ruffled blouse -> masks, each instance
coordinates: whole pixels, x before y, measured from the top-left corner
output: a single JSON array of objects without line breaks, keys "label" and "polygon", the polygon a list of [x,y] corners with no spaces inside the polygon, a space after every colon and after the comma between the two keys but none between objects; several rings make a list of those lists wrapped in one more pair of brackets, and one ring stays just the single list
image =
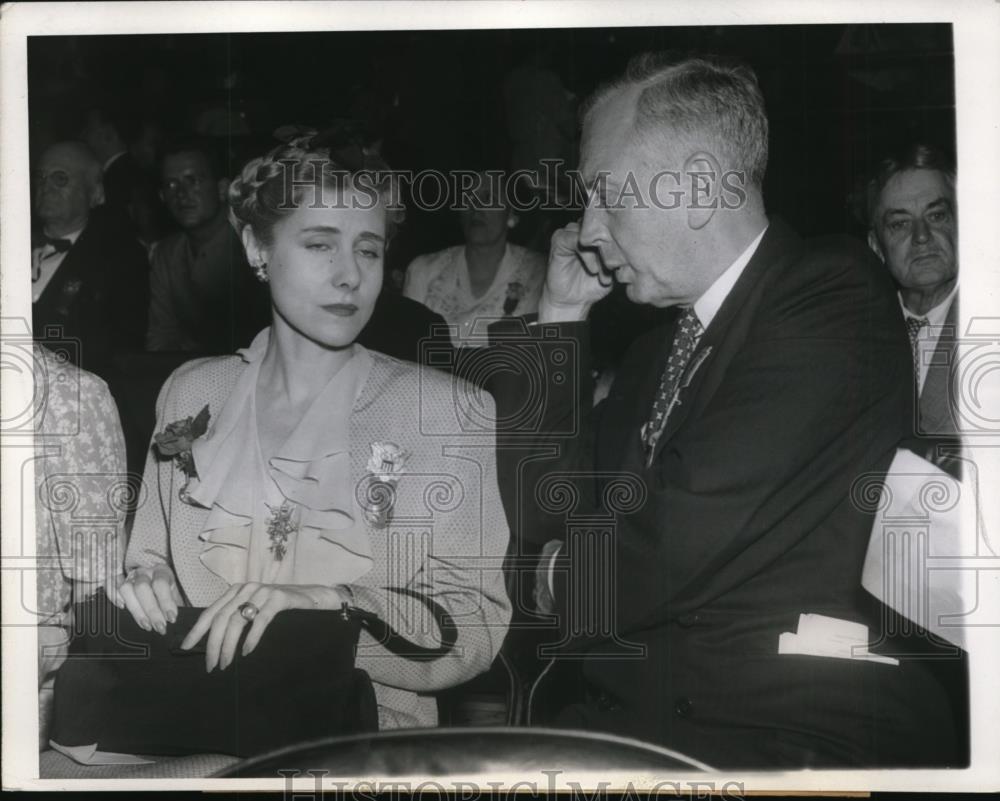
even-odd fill
[{"label": "ruffled blouse", "polygon": [[270,329],[263,330],[248,348],[237,352],[247,364],[225,404],[214,417],[207,433],[193,442],[192,454],[197,476],[191,479],[186,490],[187,501],[210,510],[199,538],[204,544],[199,557],[206,568],[231,584],[246,582],[335,585],[349,583],[371,570],[373,563],[363,512],[356,501],[351,473],[350,414],[371,370],[371,357],[365,349],[355,344],[350,360],[333,376],[276,454],[265,460],[260,449],[255,398],[260,366],[269,341]]}]

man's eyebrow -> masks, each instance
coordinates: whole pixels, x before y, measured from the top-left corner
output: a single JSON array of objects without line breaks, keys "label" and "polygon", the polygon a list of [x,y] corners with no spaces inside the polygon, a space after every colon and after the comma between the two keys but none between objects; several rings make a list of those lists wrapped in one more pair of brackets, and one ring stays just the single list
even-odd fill
[{"label": "man's eyebrow", "polygon": [[[927,210],[943,207],[952,208],[952,203],[948,197],[941,196],[928,203],[923,209]],[[893,215],[904,215],[911,216],[910,210],[901,208],[890,208],[883,211],[882,217],[885,219]]]},{"label": "man's eyebrow", "polygon": [[949,198],[942,196],[927,204],[926,209],[935,209],[943,207],[951,209],[953,205],[952,201]]}]

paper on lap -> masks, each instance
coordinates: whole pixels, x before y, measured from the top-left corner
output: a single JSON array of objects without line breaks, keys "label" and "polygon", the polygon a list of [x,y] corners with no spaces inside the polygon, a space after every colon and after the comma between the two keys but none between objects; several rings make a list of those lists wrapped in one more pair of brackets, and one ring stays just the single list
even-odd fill
[{"label": "paper on lap", "polygon": [[971,482],[960,482],[912,452],[899,449],[893,461],[878,500],[871,538],[862,573],[862,586],[881,601],[913,622],[953,644],[965,648],[965,630],[972,622],[969,617],[980,603],[976,567],[985,560],[996,562],[984,544],[980,546],[975,487]]}]

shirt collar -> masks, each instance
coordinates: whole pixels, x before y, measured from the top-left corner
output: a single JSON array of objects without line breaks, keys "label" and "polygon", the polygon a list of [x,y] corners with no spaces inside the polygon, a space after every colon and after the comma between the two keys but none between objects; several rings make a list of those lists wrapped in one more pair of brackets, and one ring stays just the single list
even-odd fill
[{"label": "shirt collar", "polygon": [[763,229],[736,259],[695,302],[692,307],[703,329],[707,329],[746,267],[759,245],[768,227],[766,224]]},{"label": "shirt collar", "polygon": [[958,291],[958,282],[956,282],[952,289],[943,301],[938,304],[922,315],[917,314],[908,309],[902,301],[902,296],[898,295],[901,308],[906,319],[925,319],[929,326],[939,327],[944,325],[948,311]]}]

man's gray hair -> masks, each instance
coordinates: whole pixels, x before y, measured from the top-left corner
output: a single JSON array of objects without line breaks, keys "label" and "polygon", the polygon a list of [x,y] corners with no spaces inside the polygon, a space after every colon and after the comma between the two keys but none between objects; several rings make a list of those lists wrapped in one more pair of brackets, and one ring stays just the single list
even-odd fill
[{"label": "man's gray hair", "polygon": [[595,106],[615,92],[636,86],[640,88],[634,120],[635,132],[643,137],[651,133],[662,134],[666,141],[679,135],[694,143],[714,143],[726,162],[722,167],[744,172],[748,183],[759,188],[763,182],[768,156],[768,124],[763,98],[754,72],[745,65],[725,62],[713,55],[679,59],[670,53],[643,53],[633,58],[621,78],[598,89],[581,110],[584,119]]},{"label": "man's gray hair", "polygon": [[891,178],[905,171],[922,169],[940,172],[954,191],[956,181],[956,170],[955,163],[949,152],[926,143],[908,143],[882,158],[866,187],[866,219],[871,229],[876,230],[878,226],[877,216],[881,193]]}]

